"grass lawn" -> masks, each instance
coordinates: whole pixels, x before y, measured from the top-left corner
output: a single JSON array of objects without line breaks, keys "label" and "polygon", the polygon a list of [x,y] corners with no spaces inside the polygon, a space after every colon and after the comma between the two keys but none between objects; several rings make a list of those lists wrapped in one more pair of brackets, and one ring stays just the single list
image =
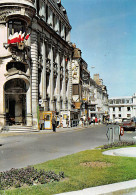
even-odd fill
[{"label": "grass lawn", "polygon": [[70,155],[54,160],[53,160],[40,164],[33,166],[38,169],[44,169],[47,171],[52,170],[58,173],[61,171],[63,171],[65,175],[65,179],[61,181],[42,185],[37,185],[29,187],[24,187],[16,189],[12,189],[3,191],[0,191],[0,194],[9,195],[48,195],[77,190],[80,190],[84,188],[92,187],[107,184],[134,179],[136,179],[136,158],[125,157],[107,156],[102,154],[103,150],[98,149],[94,150],[89,150]]}]

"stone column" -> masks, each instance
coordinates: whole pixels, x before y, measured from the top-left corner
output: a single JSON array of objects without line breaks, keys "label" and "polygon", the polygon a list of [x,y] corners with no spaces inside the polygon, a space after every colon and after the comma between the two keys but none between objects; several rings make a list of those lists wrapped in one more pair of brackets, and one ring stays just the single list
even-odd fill
[{"label": "stone column", "polygon": [[71,58],[68,62],[68,110],[71,110],[72,96],[72,65]]},{"label": "stone column", "polygon": [[31,36],[31,51],[32,67],[32,108],[33,122],[33,126],[34,128],[38,128],[38,111],[39,107],[38,98],[38,50],[37,37],[37,33],[36,31],[32,31]]},{"label": "stone column", "polygon": [[48,110],[47,101],[47,92],[46,79],[47,79],[46,74],[46,44],[45,40],[43,40],[42,49],[43,63],[43,69],[42,73],[43,77],[43,79],[42,83],[43,81],[42,85],[43,97],[44,111],[47,111]]},{"label": "stone column", "polygon": [[66,107],[66,69],[65,56],[63,56],[63,62],[62,60],[63,68],[63,108],[65,111]]},{"label": "stone column", "polygon": [[58,49],[57,56],[57,61],[58,69],[57,82],[57,111],[60,112],[60,52]]},{"label": "stone column", "polygon": [[[4,89],[5,88],[1,87],[0,90],[0,95],[1,93],[0,98],[0,127],[4,125],[5,125],[5,96]],[[1,82],[1,85],[2,87],[3,85]]]},{"label": "stone column", "polygon": [[26,120],[27,126],[32,126],[32,110],[31,97],[31,83],[30,85],[26,95],[26,109],[27,107],[26,114]]},{"label": "stone column", "polygon": [[50,81],[50,110],[53,111],[54,109],[54,73],[53,58],[53,46],[51,45],[50,53],[51,65]]}]

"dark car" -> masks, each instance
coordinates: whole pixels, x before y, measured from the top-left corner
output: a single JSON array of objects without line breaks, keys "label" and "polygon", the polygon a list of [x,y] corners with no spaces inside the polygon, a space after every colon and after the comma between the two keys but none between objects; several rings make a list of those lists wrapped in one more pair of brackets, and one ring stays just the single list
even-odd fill
[{"label": "dark car", "polygon": [[136,127],[136,118],[134,117],[130,119],[126,119],[122,120],[122,122],[120,126],[123,127],[124,131],[135,131]]}]

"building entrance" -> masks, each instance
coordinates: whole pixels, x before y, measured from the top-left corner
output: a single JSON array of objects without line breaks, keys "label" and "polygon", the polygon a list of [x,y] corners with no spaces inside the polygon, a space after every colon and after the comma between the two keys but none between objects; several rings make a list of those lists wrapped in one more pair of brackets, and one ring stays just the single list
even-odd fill
[{"label": "building entrance", "polygon": [[21,79],[15,79],[8,81],[5,85],[5,103],[6,121],[6,125],[25,125],[26,123],[26,86],[25,82]]}]

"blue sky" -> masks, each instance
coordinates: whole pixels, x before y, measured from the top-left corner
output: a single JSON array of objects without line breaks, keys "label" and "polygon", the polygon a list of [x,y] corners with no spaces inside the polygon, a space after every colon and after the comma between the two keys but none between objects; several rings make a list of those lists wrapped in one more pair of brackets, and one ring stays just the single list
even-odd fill
[{"label": "blue sky", "polygon": [[[76,44],[76,46],[82,50],[82,57],[88,64],[88,69],[92,78],[94,73],[99,73],[101,78],[103,79],[103,83],[107,86],[109,97],[120,96],[129,96],[133,95],[136,91],[136,0],[62,0],[62,5],[66,8],[70,23],[72,27],[71,36],[71,41]],[[93,66],[96,68],[91,68]]]}]

